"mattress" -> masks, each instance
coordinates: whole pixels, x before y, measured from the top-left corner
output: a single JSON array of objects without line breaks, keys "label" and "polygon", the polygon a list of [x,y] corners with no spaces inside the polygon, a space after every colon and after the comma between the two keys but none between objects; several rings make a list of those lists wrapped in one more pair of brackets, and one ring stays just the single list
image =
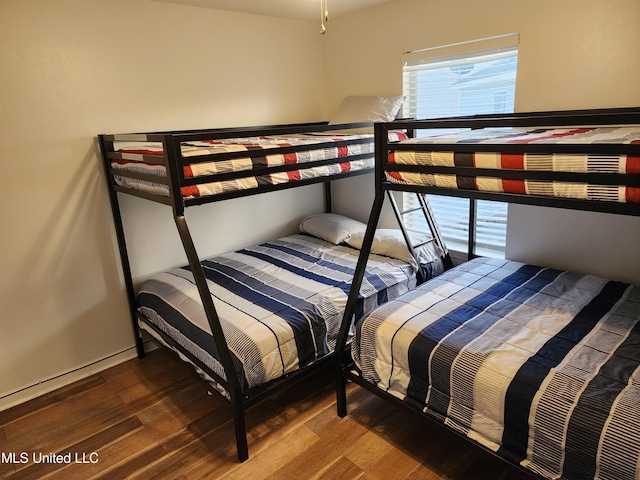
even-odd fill
[{"label": "mattress", "polygon": [[[186,161],[183,169],[185,178],[190,179],[204,178],[201,183],[180,187],[183,198],[193,198],[255,188],[264,185],[275,185],[373,168],[373,134],[344,135],[340,134],[313,133],[304,135],[268,136],[185,142],[181,143],[181,155]],[[121,154],[121,158],[112,161],[111,166],[116,170],[155,175],[166,178],[166,166],[160,161],[156,163],[147,161],[149,156],[164,157],[164,150],[161,142],[114,142],[114,150]],[[164,183],[127,177],[116,173],[113,177],[118,185],[168,197],[170,188]],[[265,173],[265,168],[278,168],[286,165],[300,165],[299,169]],[[216,180],[213,176],[240,172],[248,172],[238,178]],[[344,158],[344,161],[312,166],[304,166],[312,162],[326,161]],[[297,152],[281,153],[275,149],[298,147]],[[390,135],[391,140],[407,137],[399,131]],[[232,154],[233,158],[214,159],[210,155],[221,155]],[[359,142],[335,146],[329,144],[347,141]],[[250,174],[255,169],[263,169],[263,173],[258,175]],[[261,151],[263,155],[255,156],[256,151]],[[244,151],[252,156],[241,156]],[[197,157],[210,156],[204,160]]]},{"label": "mattress", "polygon": [[[311,364],[334,350],[359,251],[345,245],[337,245],[305,234],[297,234],[202,261],[206,277],[241,384],[245,388],[257,386]],[[166,334],[222,378],[226,377],[218,358],[213,337],[192,275],[187,266],[155,275],[141,285],[138,295],[139,314],[143,319],[141,327],[147,329],[147,321]],[[406,292],[415,286],[416,280],[413,268],[405,262],[387,257],[371,255],[359,297],[356,314],[358,318],[379,305]]]},{"label": "mattress", "polygon": [[567,478],[638,479],[640,453],[640,289],[624,283],[496,259],[476,259],[451,270],[378,309],[357,323],[351,351],[362,378],[508,459],[546,478]]},{"label": "mattress", "polygon": [[[598,127],[586,128],[485,129],[405,140],[400,144],[496,144],[496,152],[456,153],[452,152],[399,150],[389,153],[389,163],[400,165],[409,165],[473,167],[499,170],[504,169],[557,172],[640,174],[640,158],[624,155],[532,154],[514,154],[500,153],[499,144],[640,144],[640,132],[637,127]],[[518,180],[487,176],[461,176],[457,175],[386,171],[387,180],[394,183],[423,185],[433,187],[526,194],[587,200],[600,200],[627,203],[640,203],[640,188],[621,185],[602,185],[585,183],[539,180]]]}]

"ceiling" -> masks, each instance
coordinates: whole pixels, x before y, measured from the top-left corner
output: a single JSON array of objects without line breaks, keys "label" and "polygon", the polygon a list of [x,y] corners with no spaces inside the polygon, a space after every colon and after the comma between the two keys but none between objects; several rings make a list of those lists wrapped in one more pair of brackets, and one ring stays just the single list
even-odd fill
[{"label": "ceiling", "polygon": [[[321,14],[320,5],[320,0],[155,0],[163,2],[194,6],[271,16],[310,21],[315,21],[319,19]],[[337,18],[382,5],[392,3],[400,0],[328,0],[328,9],[330,18]]]}]

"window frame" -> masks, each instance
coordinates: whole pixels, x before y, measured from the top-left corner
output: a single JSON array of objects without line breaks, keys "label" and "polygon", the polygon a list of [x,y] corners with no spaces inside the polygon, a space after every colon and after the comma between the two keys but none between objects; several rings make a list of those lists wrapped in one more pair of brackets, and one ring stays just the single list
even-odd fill
[{"label": "window frame", "polygon": [[[428,48],[404,53],[402,57],[403,73],[403,93],[406,99],[403,113],[404,117],[423,118],[433,118],[441,116],[454,116],[470,114],[501,113],[510,113],[514,111],[519,37],[517,33],[503,35],[442,46]],[[416,94],[412,93],[417,90],[416,82],[419,73],[443,67],[464,68],[475,59],[484,59],[496,62],[510,58],[515,58],[514,64],[513,83],[509,83],[502,92],[498,92],[500,81],[495,84],[493,92],[493,108],[489,110],[490,102],[483,104],[483,108],[462,111],[463,99],[459,101],[457,111],[446,110],[432,115],[426,115],[419,111],[418,102],[412,101]],[[478,201],[474,199],[468,199],[468,215],[466,227],[467,235],[466,242],[468,259],[476,256],[476,242],[479,222],[478,211],[487,209],[490,204],[486,201]],[[500,248],[490,245],[490,238],[486,239],[487,248],[481,248],[477,250],[481,255],[504,257],[506,246],[506,233],[508,212],[506,202],[503,209],[496,216],[504,215],[504,221],[498,221],[497,232],[505,237]],[[465,242],[460,234],[452,241],[451,236],[447,235],[456,252]],[[495,103],[498,93],[504,93],[506,101],[501,109],[496,109]],[[440,197],[446,200],[461,206],[463,199],[458,197]],[[407,202],[415,201],[406,194],[402,194],[403,210],[408,210]],[[437,196],[433,195],[425,195],[433,203]],[[496,214],[486,216],[488,221],[495,220]],[[412,72],[414,78],[413,82],[407,78]],[[487,221],[483,218],[479,219],[481,223]],[[514,97],[509,99],[510,91]],[[463,218],[461,214],[458,223]]]}]

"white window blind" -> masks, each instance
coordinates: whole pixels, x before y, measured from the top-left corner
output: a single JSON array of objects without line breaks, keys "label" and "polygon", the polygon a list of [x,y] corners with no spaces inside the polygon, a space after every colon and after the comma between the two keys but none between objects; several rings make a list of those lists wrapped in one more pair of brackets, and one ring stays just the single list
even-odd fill
[{"label": "white window blind", "polygon": [[[510,34],[501,36],[411,52],[403,54],[403,93],[406,97],[402,116],[416,118],[432,118],[464,115],[513,112],[516,81],[518,34]],[[452,250],[468,251],[468,221],[470,200],[429,194],[428,199],[447,245]],[[476,253],[485,256],[504,257],[507,205],[499,202],[478,201],[476,212]],[[408,213],[404,221],[411,229],[422,230],[427,227],[420,212]],[[417,200],[414,193],[404,193],[403,198],[404,211],[417,206]],[[428,135],[432,132],[421,131],[419,135]]]}]

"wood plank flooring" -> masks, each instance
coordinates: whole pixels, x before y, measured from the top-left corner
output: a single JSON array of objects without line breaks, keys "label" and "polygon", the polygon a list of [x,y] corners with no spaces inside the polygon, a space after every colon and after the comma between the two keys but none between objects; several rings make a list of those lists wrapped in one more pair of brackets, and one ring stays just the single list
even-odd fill
[{"label": "wood plank flooring", "polygon": [[[47,478],[56,479],[124,478],[197,480],[204,479],[391,479],[523,480],[529,477],[429,422],[423,422],[406,412],[398,411],[382,400],[353,384],[348,387],[349,415],[342,420],[336,413],[333,379],[328,374],[319,374],[251,408],[247,416],[250,459],[242,464],[237,461],[232,420],[228,404],[219,397],[208,395],[204,384],[197,379],[190,369],[163,351],[157,350],[141,360],[133,360],[26,403],[0,413],[0,477],[14,480]],[[42,460],[57,459],[57,463]]]}]

